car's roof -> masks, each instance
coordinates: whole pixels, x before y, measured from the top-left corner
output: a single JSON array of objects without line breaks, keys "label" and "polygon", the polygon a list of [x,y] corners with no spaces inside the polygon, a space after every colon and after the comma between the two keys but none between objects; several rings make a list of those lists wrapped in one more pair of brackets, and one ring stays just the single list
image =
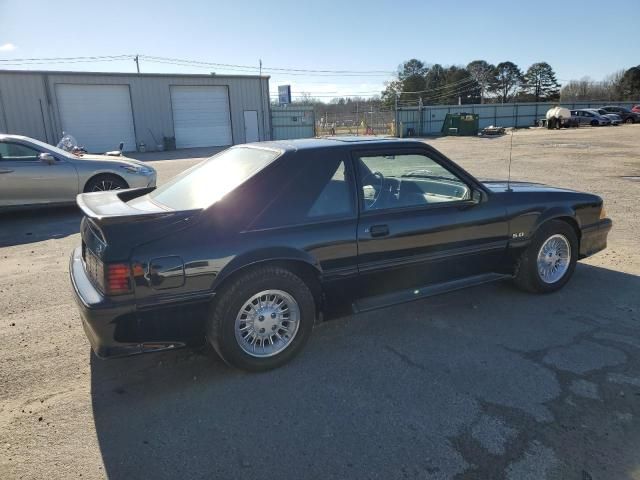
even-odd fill
[{"label": "car's roof", "polygon": [[5,140],[14,140],[29,141],[32,140],[28,137],[20,135],[10,134],[6,134],[0,133],[0,141]]},{"label": "car's roof", "polygon": [[328,136],[326,137],[321,137],[302,139],[283,140],[254,143],[249,145],[261,148],[270,148],[287,151],[294,151],[314,149],[337,148],[347,146],[374,146],[387,145],[396,147],[403,146],[410,146],[424,143],[418,139],[403,139],[392,137],[362,136]]}]

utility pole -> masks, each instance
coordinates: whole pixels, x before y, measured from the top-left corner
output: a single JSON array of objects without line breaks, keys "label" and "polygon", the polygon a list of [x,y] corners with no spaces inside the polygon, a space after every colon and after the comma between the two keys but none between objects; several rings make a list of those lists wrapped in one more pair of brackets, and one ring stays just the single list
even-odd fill
[{"label": "utility pole", "polygon": [[358,137],[359,133],[359,103],[360,102],[356,101],[356,134]]},{"label": "utility pole", "polygon": [[136,63],[137,73],[140,74],[139,60],[139,56],[137,53],[134,59],[135,63]]},{"label": "utility pole", "polygon": [[419,119],[418,135],[423,135],[423,99],[421,95],[419,98],[418,109],[419,114],[418,121]]},{"label": "utility pole", "polygon": [[259,76],[258,83],[259,81],[260,100],[260,104],[261,122],[263,129],[263,136],[266,140],[266,136],[264,132],[265,128],[265,121],[264,102],[263,95],[262,72],[262,61],[263,60],[259,59]]},{"label": "utility pole", "polygon": [[399,94],[400,93],[396,92],[395,99],[395,109],[394,107],[395,113],[395,136],[399,136],[399,131],[400,133],[401,129],[399,129],[399,125],[398,106]]}]

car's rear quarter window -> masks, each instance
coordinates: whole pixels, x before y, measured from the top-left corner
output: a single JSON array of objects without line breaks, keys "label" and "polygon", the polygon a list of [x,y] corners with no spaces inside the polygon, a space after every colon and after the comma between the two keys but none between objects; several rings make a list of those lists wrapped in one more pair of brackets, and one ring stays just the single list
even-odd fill
[{"label": "car's rear quarter window", "polygon": [[352,180],[347,165],[341,155],[330,151],[318,150],[316,151],[300,151],[290,159],[286,178],[271,179],[278,187],[273,190],[274,195],[268,201],[251,223],[251,228],[268,228],[289,226],[325,220],[345,218],[355,216],[355,205]]},{"label": "car's rear quarter window", "polygon": [[279,156],[281,152],[268,149],[245,147],[235,147],[224,151],[196,166],[184,172],[149,194],[150,198],[156,202],[176,210],[204,209],[212,205],[270,164]]}]

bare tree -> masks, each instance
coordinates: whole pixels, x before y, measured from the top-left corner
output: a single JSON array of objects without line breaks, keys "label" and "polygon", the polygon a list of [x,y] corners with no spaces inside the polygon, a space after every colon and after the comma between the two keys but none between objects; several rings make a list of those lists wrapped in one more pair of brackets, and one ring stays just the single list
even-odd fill
[{"label": "bare tree", "polygon": [[484,60],[474,60],[468,64],[466,68],[471,76],[476,82],[478,86],[480,95],[480,103],[484,103],[484,99],[492,84],[492,83],[496,76],[496,68],[494,65],[490,64]]}]

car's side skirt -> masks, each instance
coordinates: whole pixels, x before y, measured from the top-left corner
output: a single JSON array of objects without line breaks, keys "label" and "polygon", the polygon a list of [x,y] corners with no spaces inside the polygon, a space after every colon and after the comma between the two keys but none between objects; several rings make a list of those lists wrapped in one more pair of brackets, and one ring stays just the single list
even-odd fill
[{"label": "car's side skirt", "polygon": [[512,278],[511,275],[496,273],[488,273],[426,286],[403,290],[375,296],[358,299],[352,303],[352,308],[354,313],[358,313],[425,298],[461,289],[486,283]]}]

